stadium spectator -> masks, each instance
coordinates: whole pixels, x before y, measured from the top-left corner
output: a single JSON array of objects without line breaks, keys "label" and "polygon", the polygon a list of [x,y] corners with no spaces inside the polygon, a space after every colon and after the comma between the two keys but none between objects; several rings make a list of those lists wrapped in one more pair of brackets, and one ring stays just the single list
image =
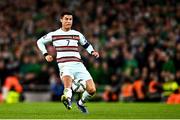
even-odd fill
[{"label": "stadium spectator", "polygon": [[164,81],[162,85],[163,90],[162,95],[162,101],[164,101],[165,102],[171,93],[172,94],[177,88],[178,90],[178,85],[174,78],[175,77],[174,74],[173,74],[169,72],[163,72],[162,75]]},{"label": "stadium spectator", "polygon": [[8,92],[8,93],[6,97],[5,102],[9,104],[15,103],[19,103],[20,101],[20,93],[17,92],[12,89]]},{"label": "stadium spectator", "polygon": [[121,87],[120,94],[119,96],[121,101],[128,102],[133,102],[135,100],[134,95],[133,87],[132,80],[129,78],[125,78],[125,80],[122,85]]},{"label": "stadium spectator", "polygon": [[174,93],[171,94],[168,98],[166,102],[168,104],[180,104],[180,89],[176,89],[174,92]]},{"label": "stadium spectator", "polygon": [[137,101],[143,101],[145,98],[145,94],[144,81],[142,77],[139,77],[139,78],[135,80],[133,84],[133,88],[135,92],[135,97]]},{"label": "stadium spectator", "polygon": [[19,79],[17,75],[12,75],[8,76],[5,80],[5,82],[2,89],[3,100],[7,102],[8,103],[12,103],[13,101],[12,98],[13,100],[13,95],[15,99],[16,98],[17,99],[13,102],[16,102],[20,101],[20,94],[22,94],[23,90],[22,86],[19,81]]},{"label": "stadium spectator", "polygon": [[151,73],[149,77],[150,81],[149,82],[147,94],[149,99],[151,100],[149,101],[157,101],[155,102],[160,101],[162,89],[161,83],[158,81],[158,75],[157,77],[156,73]]},{"label": "stadium spectator", "polygon": [[102,99],[107,102],[111,102],[119,100],[118,99],[118,97],[116,93],[114,92],[112,87],[107,85],[107,87],[106,85],[104,91],[102,95]]},{"label": "stadium spectator", "polygon": [[58,75],[54,69],[53,68],[52,66],[49,70],[50,78],[50,84],[51,96],[51,100],[54,101],[59,101],[62,99],[60,98],[63,94],[64,87]]}]

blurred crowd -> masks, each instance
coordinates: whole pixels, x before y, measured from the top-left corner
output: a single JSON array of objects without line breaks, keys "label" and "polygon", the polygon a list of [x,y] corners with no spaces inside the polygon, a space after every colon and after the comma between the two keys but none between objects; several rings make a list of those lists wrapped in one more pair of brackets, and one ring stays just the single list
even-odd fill
[{"label": "blurred crowd", "polygon": [[[79,50],[85,65],[93,77],[97,87],[97,97],[105,101],[145,101],[149,100],[154,101],[166,101],[173,94],[180,94],[179,88],[180,82],[180,54],[180,0],[98,0],[26,0],[1,0],[0,5],[0,82],[1,89],[6,83],[7,77],[14,76],[17,78],[23,89],[18,92],[33,90],[37,91],[42,89],[46,90],[47,88],[51,90],[54,97],[55,96],[59,96],[62,92],[63,88],[61,81],[59,78],[59,71],[56,62],[47,63],[40,52],[37,48],[36,43],[37,39],[51,31],[58,29],[60,27],[59,16],[62,11],[72,11],[74,18],[73,28],[82,32],[90,42],[100,53],[100,59],[96,59],[88,54],[85,50],[80,47]],[[54,48],[49,43],[47,46],[49,53],[55,57],[56,56]],[[57,99],[56,97],[52,99]]]}]

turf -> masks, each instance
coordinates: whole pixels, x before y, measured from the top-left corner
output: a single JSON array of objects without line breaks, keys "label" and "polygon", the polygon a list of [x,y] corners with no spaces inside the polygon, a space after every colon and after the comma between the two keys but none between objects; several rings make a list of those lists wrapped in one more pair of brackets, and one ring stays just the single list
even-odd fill
[{"label": "turf", "polygon": [[62,103],[44,102],[39,103],[35,102],[36,103],[28,103],[8,104],[0,104],[0,119],[4,118],[13,119],[13,118],[20,119],[72,119],[129,119],[133,118],[138,119],[150,119],[148,118],[155,119],[175,119],[173,118],[179,119],[180,117],[180,105],[169,105],[161,103],[119,103],[121,102],[115,103],[109,103],[99,102],[87,103],[87,104],[90,114],[83,114],[79,111],[75,105],[74,103],[73,105],[73,109],[69,111],[65,109],[65,108]]}]

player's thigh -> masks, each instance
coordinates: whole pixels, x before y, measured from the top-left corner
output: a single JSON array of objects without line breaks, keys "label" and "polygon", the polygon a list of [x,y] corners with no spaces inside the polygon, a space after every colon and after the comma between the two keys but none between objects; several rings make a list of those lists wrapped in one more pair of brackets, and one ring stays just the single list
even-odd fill
[{"label": "player's thigh", "polygon": [[75,75],[75,79],[80,79],[86,81],[86,88],[87,92],[91,94],[92,93],[93,95],[96,91],[95,83],[94,82],[91,76],[87,70],[82,70],[84,71],[78,72],[79,73]]},{"label": "player's thigh", "polygon": [[71,67],[67,66],[63,66],[65,67],[59,67],[60,69],[60,77],[63,83],[65,88],[70,88],[72,84],[72,80],[74,79],[73,72],[71,69]]},{"label": "player's thigh", "polygon": [[66,88],[71,88],[72,84],[72,77],[68,75],[66,75],[62,77],[62,80],[64,84],[65,89]]},{"label": "player's thigh", "polygon": [[88,93],[93,94],[96,92],[96,89],[94,81],[91,79],[87,80],[86,81],[86,89]]}]

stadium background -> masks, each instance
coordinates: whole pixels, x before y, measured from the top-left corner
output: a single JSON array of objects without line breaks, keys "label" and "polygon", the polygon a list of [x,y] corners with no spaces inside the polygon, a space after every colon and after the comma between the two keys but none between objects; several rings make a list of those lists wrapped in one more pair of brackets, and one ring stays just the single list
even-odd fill
[{"label": "stadium background", "polygon": [[[46,62],[36,46],[37,39],[49,32],[58,29],[60,25],[59,20],[59,16],[62,11],[70,10],[75,14],[73,28],[82,32],[95,48],[100,52],[101,58],[97,60],[90,56],[86,51],[81,48],[80,49],[84,63],[94,79],[97,86],[97,94],[93,100],[98,101],[125,101],[129,102],[136,101],[161,101],[166,102],[168,97],[174,93],[179,93],[178,89],[180,84],[180,65],[179,67],[180,58],[180,1],[176,0],[99,0],[101,1],[93,0],[38,0],[1,0],[0,3],[0,82],[1,93],[3,91],[2,87],[7,85],[10,91],[16,90],[22,94],[25,101],[44,101],[42,100],[58,101],[59,97],[62,93],[63,87],[58,74],[58,69],[55,61],[51,63]],[[23,89],[8,86],[6,81],[14,81],[11,79],[18,79]],[[55,51],[51,45],[47,45],[49,51],[55,58]],[[14,76],[13,78],[9,76]]]}]

